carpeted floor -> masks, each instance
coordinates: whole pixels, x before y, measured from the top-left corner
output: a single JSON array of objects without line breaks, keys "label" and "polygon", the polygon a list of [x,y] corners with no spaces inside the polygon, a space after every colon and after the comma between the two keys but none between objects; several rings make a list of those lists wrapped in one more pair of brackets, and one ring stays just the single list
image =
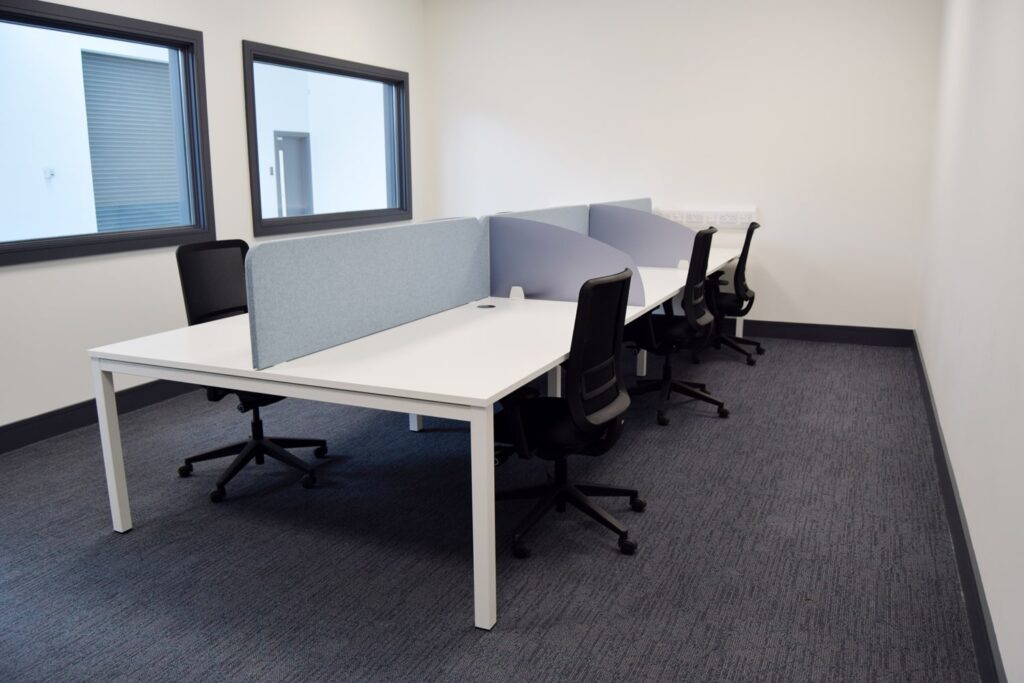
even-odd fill
[{"label": "carpeted floor", "polygon": [[[727,421],[714,417],[713,409],[679,400],[667,428],[654,424],[654,395],[635,398],[621,443],[603,458],[575,458],[569,471],[595,481],[638,486],[649,504],[645,513],[632,513],[624,500],[610,504],[641,546],[633,558],[618,554],[614,536],[574,511],[544,519],[531,541],[532,559],[513,559],[506,536],[529,502],[498,504],[498,626],[489,633],[472,628],[468,433],[462,423],[427,420],[429,432],[413,434],[401,415],[289,400],[266,410],[268,434],[326,437],[332,450],[313,491],[300,488],[298,474],[273,463],[247,469],[230,485],[228,502],[214,506],[206,497],[225,461],[199,466],[190,480],[175,475],[181,457],[243,437],[248,424],[229,401],[209,405],[197,391],[121,418],[135,529],[125,536],[111,532],[97,429],[87,428],[0,456],[0,681],[171,680],[746,681],[977,680],[975,659],[937,482],[912,350],[768,340],[768,353],[751,369],[731,355],[709,353],[701,366],[680,363],[679,374],[708,382],[733,412]],[[496,470],[498,488],[543,480],[544,463],[514,459]]]}]

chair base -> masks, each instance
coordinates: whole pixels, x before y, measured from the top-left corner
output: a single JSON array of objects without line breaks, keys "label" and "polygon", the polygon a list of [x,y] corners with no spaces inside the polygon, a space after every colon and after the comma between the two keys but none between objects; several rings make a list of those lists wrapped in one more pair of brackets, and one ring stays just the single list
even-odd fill
[{"label": "chair base", "polygon": [[745,349],[744,346],[752,346],[757,355],[763,355],[766,351],[759,342],[747,338],[721,334],[717,337],[713,345],[719,349],[724,346],[745,356],[747,364],[753,366],[757,364],[753,354]]},{"label": "chair base", "polygon": [[702,383],[673,379],[672,374],[672,368],[670,358],[666,357],[664,362],[661,380],[639,380],[632,393],[641,394],[656,392],[661,392],[660,400],[657,412],[657,423],[662,426],[669,425],[667,411],[670,405],[672,395],[676,393],[716,406],[719,418],[727,418],[730,414],[724,403],[707,392],[707,386]]},{"label": "chair base", "polygon": [[327,454],[326,441],[317,439],[274,437],[264,437],[262,431],[262,423],[257,409],[253,409],[252,436],[248,440],[186,458],[182,466],[178,468],[178,475],[185,478],[191,475],[194,463],[235,456],[232,462],[219,478],[213,491],[209,494],[212,502],[222,502],[226,495],[226,486],[245,466],[254,461],[258,464],[263,464],[266,456],[305,473],[301,481],[303,487],[309,489],[316,484],[315,469],[285,449],[309,447],[314,449],[314,457],[321,458]]},{"label": "chair base", "polygon": [[512,554],[521,559],[529,557],[530,552],[523,542],[525,535],[553,508],[564,513],[567,503],[618,535],[619,551],[630,556],[635,553],[638,547],[636,542],[628,538],[628,530],[613,516],[590,499],[590,497],[629,497],[632,510],[641,512],[647,507],[635,489],[579,482],[570,482],[567,478],[565,458],[555,460],[556,476],[552,484],[534,486],[497,492],[496,500],[539,499],[536,504],[517,526],[513,534]]}]

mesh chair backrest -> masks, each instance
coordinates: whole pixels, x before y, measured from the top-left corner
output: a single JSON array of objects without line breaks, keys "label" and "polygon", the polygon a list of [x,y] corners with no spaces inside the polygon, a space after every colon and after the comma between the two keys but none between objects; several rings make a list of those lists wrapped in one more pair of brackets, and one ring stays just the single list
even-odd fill
[{"label": "mesh chair backrest", "polygon": [[689,264],[687,278],[682,297],[682,306],[688,326],[694,331],[699,331],[711,325],[714,319],[708,308],[705,296],[705,285],[713,235],[718,231],[713,226],[698,232],[695,237]]},{"label": "mesh chair backrest", "polygon": [[741,302],[750,298],[749,289],[746,284],[745,273],[746,265],[750,246],[754,231],[760,227],[757,222],[751,222],[748,227],[745,237],[744,244],[735,271],[732,275],[735,293]]},{"label": "mesh chair backrest", "polygon": [[249,247],[246,242],[239,240],[221,240],[179,246],[176,253],[180,280],[189,326],[248,312],[245,278],[245,258]]},{"label": "mesh chair backrest", "polygon": [[580,291],[569,358],[565,365],[566,373],[566,397],[575,426],[585,432],[597,431],[623,413],[629,407],[630,401],[619,365],[627,301],[632,271],[628,268],[617,274],[589,280],[583,284]]}]

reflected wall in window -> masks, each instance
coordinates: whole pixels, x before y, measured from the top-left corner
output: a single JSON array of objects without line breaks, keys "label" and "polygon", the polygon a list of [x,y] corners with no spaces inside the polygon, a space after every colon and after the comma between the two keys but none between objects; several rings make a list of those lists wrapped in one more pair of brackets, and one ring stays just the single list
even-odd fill
[{"label": "reflected wall in window", "polygon": [[408,157],[407,75],[400,72],[246,42],[244,47],[255,235],[274,234],[398,220],[411,217]]}]

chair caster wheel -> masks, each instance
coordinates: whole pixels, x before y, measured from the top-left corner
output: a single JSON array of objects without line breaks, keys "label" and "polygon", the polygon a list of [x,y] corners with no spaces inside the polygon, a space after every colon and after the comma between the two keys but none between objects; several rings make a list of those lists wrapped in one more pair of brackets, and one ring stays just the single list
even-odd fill
[{"label": "chair caster wheel", "polygon": [[314,474],[310,473],[305,475],[301,480],[301,484],[303,488],[308,489],[313,488],[316,484],[316,478]]},{"label": "chair caster wheel", "polygon": [[179,477],[185,478],[190,476],[193,471],[193,466],[187,463],[179,467],[177,471]]},{"label": "chair caster wheel", "polygon": [[746,361],[747,365],[752,366],[756,365],[756,360],[752,357],[748,356]]},{"label": "chair caster wheel", "polygon": [[627,555],[634,555],[638,547],[636,542],[625,538],[620,538],[618,544],[621,553]]},{"label": "chair caster wheel", "polygon": [[646,502],[639,498],[635,498],[630,500],[630,506],[633,511],[638,512],[643,512],[646,507]]},{"label": "chair caster wheel", "polygon": [[225,498],[226,494],[226,490],[224,486],[218,485],[214,490],[210,492],[209,496],[211,501],[215,503],[222,502]]},{"label": "chair caster wheel", "polygon": [[721,418],[728,418],[730,414],[729,410],[724,407],[719,407],[718,410],[718,416]]},{"label": "chair caster wheel", "polygon": [[528,548],[523,545],[518,543],[514,543],[512,549],[513,554],[516,558],[521,559],[525,559],[530,558],[531,552]]},{"label": "chair caster wheel", "polygon": [[669,418],[662,412],[657,413],[657,424],[661,426],[665,426],[669,424]]},{"label": "chair caster wheel", "polygon": [[326,456],[328,451],[326,446],[317,446],[313,452],[314,457],[318,458],[322,458]]},{"label": "chair caster wheel", "polygon": [[764,348],[760,346],[756,348],[756,353],[759,355],[764,355],[765,351],[765,349]]}]

